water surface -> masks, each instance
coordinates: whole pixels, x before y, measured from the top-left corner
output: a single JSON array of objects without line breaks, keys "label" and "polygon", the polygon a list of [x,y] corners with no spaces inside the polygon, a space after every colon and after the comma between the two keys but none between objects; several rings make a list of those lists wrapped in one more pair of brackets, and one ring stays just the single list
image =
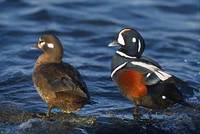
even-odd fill
[{"label": "water surface", "polygon": [[[164,111],[160,111],[152,113],[155,123],[149,125],[146,121],[136,122],[132,120],[132,103],[122,96],[110,78],[110,66],[111,58],[115,50],[107,47],[107,45],[121,28],[130,27],[137,29],[143,36],[146,42],[146,49],[144,55],[152,58],[157,61],[169,72],[188,82],[191,86],[195,88],[194,92],[189,89],[185,89],[181,92],[188,94],[188,101],[199,105],[200,95],[200,28],[200,4],[198,0],[175,0],[172,2],[161,0],[128,0],[124,1],[118,0],[104,0],[98,1],[76,0],[42,0],[31,0],[27,1],[23,0],[0,0],[0,97],[1,101],[0,112],[0,133],[38,133],[40,132],[47,133],[99,133],[182,133],[186,134],[193,133],[200,133],[199,128],[199,124],[200,116],[199,112],[177,105]],[[32,83],[31,76],[35,62],[40,53],[30,49],[30,48],[44,32],[48,32],[56,34],[60,39],[64,47],[64,61],[72,64],[79,69],[86,82],[94,104],[86,106],[74,115],[68,118],[73,122],[68,122],[58,114],[58,120],[42,120],[32,117],[32,113],[47,112],[47,106],[41,99],[34,88]],[[144,119],[148,119],[148,113],[146,109],[141,109]],[[93,123],[94,119],[96,123]]]}]

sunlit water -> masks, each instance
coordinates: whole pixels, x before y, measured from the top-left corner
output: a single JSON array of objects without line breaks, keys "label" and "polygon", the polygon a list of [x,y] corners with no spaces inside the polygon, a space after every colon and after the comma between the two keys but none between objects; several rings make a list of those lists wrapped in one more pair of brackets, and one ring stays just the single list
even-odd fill
[{"label": "sunlit water", "polygon": [[[188,82],[191,86],[195,88],[194,93],[191,92],[192,89],[185,89],[181,92],[188,94],[187,100],[192,103],[199,104],[200,96],[200,22],[200,2],[197,0],[176,0],[172,1],[156,0],[128,0],[124,1],[120,0],[104,0],[98,1],[76,0],[70,0],[66,2],[65,0],[41,0],[0,0],[0,97],[1,101],[0,112],[0,117],[9,120],[0,120],[0,133],[55,133],[53,132],[63,133],[141,133],[145,132],[150,133],[200,133],[199,129],[200,113],[197,111],[177,105],[166,110],[152,113],[153,119],[159,122],[151,125],[147,125],[136,123],[132,120],[132,103],[122,96],[110,78],[110,66],[111,58],[115,50],[107,47],[107,45],[115,36],[118,31],[124,27],[131,27],[137,29],[143,36],[146,42],[146,49],[144,55],[152,58],[157,61],[169,72]],[[83,76],[88,86],[89,91],[92,97],[93,104],[86,106],[77,113],[73,120],[79,120],[80,116],[86,119],[80,123],[73,123],[68,125],[62,121],[57,120],[49,121],[33,118],[28,114],[33,113],[46,112],[47,106],[41,99],[34,88],[32,83],[31,76],[35,62],[40,53],[29,48],[36,42],[39,36],[45,32],[55,33],[60,39],[64,47],[64,61],[69,63],[77,67]],[[149,118],[147,110],[141,109],[144,120]],[[87,123],[87,118],[95,118],[96,123]],[[27,120],[16,120],[20,117],[24,118],[27,116]],[[14,119],[9,119],[12,115]],[[25,112],[22,116],[22,111]]]}]

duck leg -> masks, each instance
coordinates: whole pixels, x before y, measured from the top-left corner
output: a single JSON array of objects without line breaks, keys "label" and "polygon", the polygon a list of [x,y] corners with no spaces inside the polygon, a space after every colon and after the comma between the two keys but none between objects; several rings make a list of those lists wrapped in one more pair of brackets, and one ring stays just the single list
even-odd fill
[{"label": "duck leg", "polygon": [[135,120],[140,120],[140,115],[141,117],[139,110],[139,106],[137,105],[135,105],[135,108],[133,110],[133,116]]},{"label": "duck leg", "polygon": [[151,109],[149,109],[148,112],[149,120],[150,120],[154,119],[152,118],[152,114],[153,110]]},{"label": "duck leg", "polygon": [[50,118],[51,114],[51,109],[52,111],[53,107],[54,106],[48,105],[48,110],[46,116],[48,118]]},{"label": "duck leg", "polygon": [[48,110],[46,114],[44,113],[38,113],[35,115],[38,119],[39,118],[43,119],[50,118],[51,114],[51,110],[53,109],[53,106],[48,106]]}]

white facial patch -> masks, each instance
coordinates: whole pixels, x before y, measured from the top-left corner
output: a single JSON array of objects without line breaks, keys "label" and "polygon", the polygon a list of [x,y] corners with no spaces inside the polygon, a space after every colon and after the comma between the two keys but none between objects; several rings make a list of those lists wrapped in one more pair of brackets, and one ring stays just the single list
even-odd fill
[{"label": "white facial patch", "polygon": [[132,40],[133,44],[134,43],[137,41],[135,37],[133,37]]},{"label": "white facial patch", "polygon": [[121,33],[123,32],[120,32],[118,38],[118,40],[117,40],[119,44],[124,45],[125,45],[124,39]]},{"label": "white facial patch", "polygon": [[47,46],[50,48],[54,48],[54,44],[50,43],[47,43]]},{"label": "white facial patch", "polygon": [[42,47],[46,44],[45,43],[44,41],[40,41],[40,43],[38,45],[39,48],[44,48]]},{"label": "white facial patch", "polygon": [[123,37],[122,34],[123,33],[127,31],[132,30],[127,28],[125,29],[123,29],[118,35],[118,39],[117,40],[119,44],[124,45],[125,45],[125,42]]}]

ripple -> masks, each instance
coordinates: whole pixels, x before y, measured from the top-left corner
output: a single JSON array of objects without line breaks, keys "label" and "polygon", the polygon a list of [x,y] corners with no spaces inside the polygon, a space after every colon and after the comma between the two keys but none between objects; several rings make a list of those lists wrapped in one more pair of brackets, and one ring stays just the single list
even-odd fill
[{"label": "ripple", "polygon": [[[132,128],[125,130],[128,121],[123,122],[122,119],[128,119],[132,121],[132,105],[120,92],[110,77],[110,64],[112,56],[116,49],[108,48],[107,44],[115,38],[118,31],[124,27],[132,27],[137,29],[143,36],[146,42],[146,48],[144,55],[149,57],[157,61],[162,65],[164,69],[186,81],[192,88],[183,90],[189,100],[195,99],[195,103],[199,103],[200,82],[199,67],[200,69],[199,24],[198,4],[196,0],[187,1],[181,0],[176,0],[172,2],[157,0],[131,1],[109,0],[96,1],[76,0],[77,1],[53,0],[31,0],[27,1],[23,0],[0,0],[0,6],[1,10],[0,19],[0,41],[1,45],[0,52],[0,98],[3,103],[11,102],[22,107],[23,110],[34,112],[46,112],[47,106],[41,99],[32,84],[31,75],[35,61],[41,53],[29,49],[37,40],[39,36],[45,33],[52,33],[58,35],[64,47],[64,61],[74,65],[82,74],[86,82],[92,98],[95,104],[85,106],[82,110],[76,113],[79,115],[93,115],[99,119],[100,126],[82,127],[78,127],[72,124],[73,129],[69,131],[56,121],[50,122],[38,120],[26,120],[19,125],[11,124],[8,125],[0,123],[0,132],[11,133],[17,131],[29,132],[29,125],[33,125],[30,129],[36,132],[45,128],[52,127],[52,133],[58,126],[63,132],[80,133],[98,133],[105,132],[109,133],[112,130],[116,129],[116,133],[120,132],[125,133],[129,130],[139,131],[140,126]],[[153,114],[154,119],[164,119],[160,122],[160,132],[167,131],[174,133],[178,132],[193,133],[193,128],[199,129],[198,121],[200,116],[199,113],[177,105],[173,107],[169,108],[173,114],[167,116],[166,111],[159,111]],[[148,118],[147,110],[142,108],[141,111],[145,118]],[[150,129],[157,133],[157,129],[154,126],[150,125]],[[1,116],[2,108],[0,108],[0,118]],[[102,128],[107,128],[103,132]],[[118,118],[113,120],[112,117]],[[35,130],[34,126],[39,129]],[[40,126],[42,123],[44,127]],[[122,125],[116,125],[117,123]],[[196,93],[191,92],[192,90]]]},{"label": "ripple", "polygon": [[91,27],[91,25],[98,26],[111,26],[116,24],[116,23],[109,20],[97,19],[93,20],[83,20],[78,23],[90,25]]},{"label": "ripple", "polygon": [[193,4],[183,4],[179,5],[172,5],[168,6],[164,5],[156,5],[155,8],[158,8],[160,11],[169,13],[173,13],[173,14],[175,13],[187,15],[194,15],[192,14],[197,13],[198,9],[198,6],[197,6]]},{"label": "ripple", "polygon": [[26,82],[30,82],[31,78],[31,76],[26,75],[21,72],[15,72],[17,73],[12,73],[8,74],[10,73],[6,73],[0,76],[4,78],[5,79],[0,80],[0,87],[3,87],[15,85],[22,84],[22,85],[28,83]]}]

